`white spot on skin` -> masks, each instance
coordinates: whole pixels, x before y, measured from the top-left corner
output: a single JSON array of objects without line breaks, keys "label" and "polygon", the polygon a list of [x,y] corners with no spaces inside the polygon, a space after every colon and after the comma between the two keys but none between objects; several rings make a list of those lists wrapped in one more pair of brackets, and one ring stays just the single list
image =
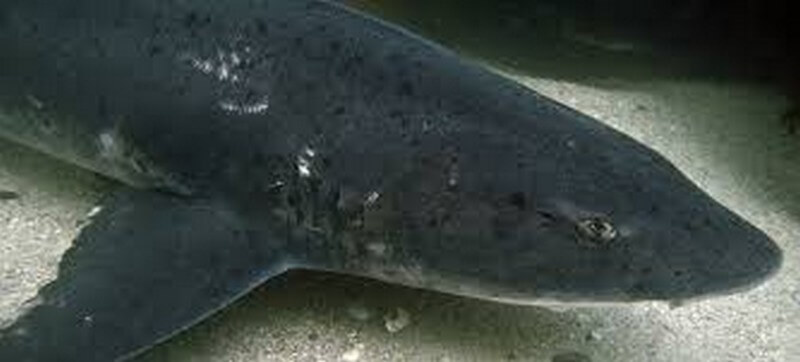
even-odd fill
[{"label": "white spot on skin", "polygon": [[378,257],[384,258],[382,257],[384,257],[388,254],[389,248],[385,243],[377,242],[373,242],[375,243],[371,243],[367,244],[366,249],[372,254]]},{"label": "white spot on skin", "polygon": [[87,213],[86,218],[89,219],[90,219],[94,217],[100,213],[103,209],[102,206],[95,206]]},{"label": "white spot on skin", "polygon": [[100,153],[103,158],[107,158],[111,159],[119,157],[121,151],[119,143],[116,139],[117,138],[113,130],[109,130],[101,133],[98,137],[98,141],[100,148]]},{"label": "white spot on skin", "polygon": [[450,187],[454,187],[458,185],[457,173],[453,175],[452,174],[448,181],[448,186]]},{"label": "white spot on skin", "polygon": [[232,64],[235,66],[238,66],[241,62],[241,60],[239,56],[236,52],[232,52],[230,55]]},{"label": "white spot on skin", "polygon": [[307,160],[300,158],[299,157],[297,166],[298,170],[298,174],[299,173],[301,177],[310,177],[311,173],[310,169],[310,165]]},{"label": "white spot on skin", "polygon": [[367,196],[364,203],[365,206],[369,206],[373,204],[380,198],[380,194],[376,191],[371,191]]},{"label": "white spot on skin", "polygon": [[206,60],[202,60],[194,58],[190,59],[190,60],[194,68],[205,74],[210,74],[213,72],[214,68],[213,64],[210,61]]},{"label": "white spot on skin", "polygon": [[215,76],[219,81],[235,83],[240,79],[238,75],[233,74],[232,70],[241,64],[241,59],[238,54],[234,52],[227,54],[218,50],[216,59],[205,59],[190,55],[183,56],[183,58],[188,60],[192,67],[204,74]]},{"label": "white spot on skin", "polygon": [[576,141],[571,139],[566,141],[566,146],[571,149],[575,149],[576,147]]},{"label": "white spot on skin", "polygon": [[87,213],[83,219],[79,220],[77,227],[82,228],[85,226],[97,215],[103,210],[102,206],[97,205],[97,206],[92,207],[92,209]]},{"label": "white spot on skin", "polygon": [[225,81],[229,79],[230,79],[230,71],[227,65],[226,64],[222,64],[219,69],[218,74],[218,79],[221,81]]},{"label": "white spot on skin", "polygon": [[459,177],[459,172],[458,165],[457,163],[453,163],[450,168],[448,174],[448,187],[455,187],[458,185]]},{"label": "white spot on skin", "polygon": [[26,97],[27,100],[35,109],[40,110],[44,108],[44,106],[43,102],[34,96],[29,94]]},{"label": "white spot on skin", "polygon": [[297,158],[297,166],[298,172],[301,177],[311,177],[311,160],[316,156],[316,152],[310,147],[306,146]]},{"label": "white spot on skin", "polygon": [[248,86],[248,78],[241,66],[250,53],[249,47],[244,49],[244,54],[235,51],[227,52],[218,50],[215,57],[209,57],[205,58],[190,54],[181,55],[181,61],[188,62],[191,67],[203,74],[214,78],[220,82],[235,85],[231,90],[229,85],[222,89],[225,96],[216,104],[219,108],[229,113],[242,114],[262,114],[268,111],[270,107],[270,103],[268,95],[261,92],[256,92]]},{"label": "white spot on skin", "polygon": [[132,144],[128,143],[117,129],[113,128],[101,132],[97,137],[97,143],[98,153],[101,159],[96,161],[104,163],[111,167],[108,174],[129,184],[140,186],[161,186],[182,194],[188,194],[192,192],[170,174],[166,173],[153,163]]},{"label": "white spot on skin", "polygon": [[429,120],[425,120],[424,122],[423,120],[422,128],[423,132],[428,133],[432,128],[433,127]]}]

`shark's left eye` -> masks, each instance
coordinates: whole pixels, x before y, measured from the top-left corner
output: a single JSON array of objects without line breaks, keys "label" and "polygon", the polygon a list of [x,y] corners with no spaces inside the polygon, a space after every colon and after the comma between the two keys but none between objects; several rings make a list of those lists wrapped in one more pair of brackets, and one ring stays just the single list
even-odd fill
[{"label": "shark's left eye", "polygon": [[582,240],[591,243],[591,246],[606,246],[616,238],[618,234],[617,230],[611,222],[605,218],[599,217],[591,217],[579,221],[576,226],[576,230]]}]

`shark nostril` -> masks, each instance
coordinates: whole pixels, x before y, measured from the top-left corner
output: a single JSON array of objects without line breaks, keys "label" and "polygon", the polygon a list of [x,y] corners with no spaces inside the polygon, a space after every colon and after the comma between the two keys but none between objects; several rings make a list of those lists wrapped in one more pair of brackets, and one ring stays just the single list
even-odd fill
[{"label": "shark nostril", "polygon": [[614,225],[607,219],[599,217],[591,217],[579,221],[576,225],[576,230],[581,240],[590,243],[590,246],[606,246],[618,236],[618,232]]}]

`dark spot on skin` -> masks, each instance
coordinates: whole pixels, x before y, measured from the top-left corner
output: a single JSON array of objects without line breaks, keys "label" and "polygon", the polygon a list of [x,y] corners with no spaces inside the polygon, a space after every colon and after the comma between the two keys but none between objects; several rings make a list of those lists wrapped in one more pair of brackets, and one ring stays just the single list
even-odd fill
[{"label": "dark spot on skin", "polygon": [[51,118],[47,117],[44,117],[40,119],[40,125],[42,128],[46,133],[53,133],[57,130],[56,125],[56,124]]},{"label": "dark spot on skin", "polygon": [[695,231],[698,227],[696,224],[690,221],[688,222],[686,222],[683,226],[685,230],[690,231]]},{"label": "dark spot on skin", "polygon": [[331,158],[326,156],[322,156],[321,159],[321,163],[324,168],[330,167],[332,164],[332,160]]},{"label": "dark spot on skin", "polygon": [[247,102],[255,102],[259,97],[259,93],[255,90],[251,88],[248,88],[244,94],[246,103]]},{"label": "dark spot on skin", "polygon": [[685,272],[682,270],[674,270],[673,272],[673,276],[675,277],[679,277],[683,276]]},{"label": "dark spot on skin", "polygon": [[288,205],[292,207],[299,205],[300,201],[298,195],[294,193],[292,193],[288,195],[287,200]]},{"label": "dark spot on skin", "polygon": [[259,19],[255,19],[256,30],[257,32],[262,35],[266,35],[268,31],[267,25],[265,24],[263,20]]},{"label": "dark spot on skin", "polygon": [[92,40],[92,45],[94,49],[95,53],[95,55],[101,58],[107,56],[106,49],[102,41],[99,37],[93,37]]},{"label": "dark spot on skin", "polygon": [[38,23],[34,22],[30,22],[29,24],[29,28],[28,30],[33,33],[38,33],[39,31],[39,27]]},{"label": "dark spot on skin", "polygon": [[511,226],[513,222],[512,220],[502,219],[495,219],[492,223],[492,234],[495,239],[502,240],[508,239],[512,234],[511,230]]},{"label": "dark spot on skin", "polygon": [[591,362],[591,358],[584,354],[577,352],[565,352],[554,355],[551,359],[552,362]]},{"label": "dark spot on skin", "polygon": [[6,201],[19,199],[21,196],[17,193],[12,191],[4,190],[0,190],[0,201]]},{"label": "dark spot on skin", "polygon": [[543,210],[537,210],[536,213],[543,219],[543,223],[545,224],[549,224],[554,223],[557,219],[556,215],[550,212]]},{"label": "dark spot on skin", "polygon": [[319,339],[319,335],[317,333],[313,332],[311,332],[310,334],[309,332],[308,339],[311,341],[315,341]]},{"label": "dark spot on skin", "polygon": [[437,218],[433,217],[430,217],[427,222],[427,226],[430,228],[436,228],[438,225],[439,224]]},{"label": "dark spot on skin", "polygon": [[598,247],[607,246],[616,238],[618,233],[613,224],[607,219],[599,217],[593,217],[581,220],[575,226],[580,241],[583,241],[587,246]]},{"label": "dark spot on skin", "polygon": [[161,46],[157,45],[151,45],[149,48],[148,52],[151,57],[156,56],[162,53],[163,53],[163,49]]},{"label": "dark spot on skin", "polygon": [[629,289],[629,293],[632,295],[641,295],[646,294],[647,290],[647,288],[644,283],[640,282],[636,282],[636,283],[632,285]]},{"label": "dark spot on skin", "polygon": [[648,275],[652,273],[653,270],[652,267],[646,266],[641,269],[641,273],[644,275]]},{"label": "dark spot on skin", "polygon": [[338,41],[332,41],[329,45],[330,50],[334,53],[338,53],[341,49],[342,46],[340,42]]},{"label": "dark spot on skin", "polygon": [[393,52],[387,56],[387,59],[389,62],[396,63],[402,60],[403,59],[403,55],[401,53]]},{"label": "dark spot on skin", "polygon": [[526,200],[525,195],[521,192],[513,192],[509,197],[509,203],[515,207],[520,211],[525,209],[526,207]]},{"label": "dark spot on skin", "polygon": [[333,114],[337,116],[340,116],[346,113],[346,107],[342,106],[338,106],[333,110]]},{"label": "dark spot on skin", "polygon": [[194,12],[189,12],[184,18],[183,22],[184,26],[188,28],[193,26],[197,23],[198,19],[198,15]]},{"label": "dark spot on skin", "polygon": [[203,17],[196,13],[192,11],[187,14],[183,19],[183,26],[188,29],[190,29],[191,35],[193,37],[197,36],[196,29],[206,26],[210,24],[212,20],[210,14]]},{"label": "dark spot on skin", "polygon": [[398,88],[398,91],[399,95],[407,97],[413,96],[414,92],[414,89],[412,84],[408,81],[403,81]]}]

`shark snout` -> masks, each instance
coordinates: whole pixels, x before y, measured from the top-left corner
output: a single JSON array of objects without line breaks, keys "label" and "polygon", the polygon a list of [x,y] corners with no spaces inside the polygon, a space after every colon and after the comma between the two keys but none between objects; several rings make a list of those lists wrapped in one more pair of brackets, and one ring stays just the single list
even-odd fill
[{"label": "shark snout", "polygon": [[668,299],[677,300],[731,293],[749,289],[759,284],[775,273],[782,264],[782,252],[776,243],[767,235],[739,216],[712,201],[698,213],[688,212],[665,223],[650,227],[645,226],[640,230],[634,230],[629,237],[631,243],[641,242],[647,245],[648,253],[640,259],[640,280],[629,288],[629,295],[634,299]]},{"label": "shark snout", "polygon": [[759,284],[777,271],[782,263],[782,252],[776,243],[767,235],[740,217],[727,210],[719,210],[725,214],[716,219],[716,226],[712,223],[707,230],[698,236],[698,240],[716,238],[716,242],[707,242],[714,247],[698,250],[698,253],[708,253],[707,264],[703,266],[697,265],[695,273],[696,277],[690,284],[695,288],[703,291],[707,294],[712,294],[724,291],[727,293],[748,288]]}]

